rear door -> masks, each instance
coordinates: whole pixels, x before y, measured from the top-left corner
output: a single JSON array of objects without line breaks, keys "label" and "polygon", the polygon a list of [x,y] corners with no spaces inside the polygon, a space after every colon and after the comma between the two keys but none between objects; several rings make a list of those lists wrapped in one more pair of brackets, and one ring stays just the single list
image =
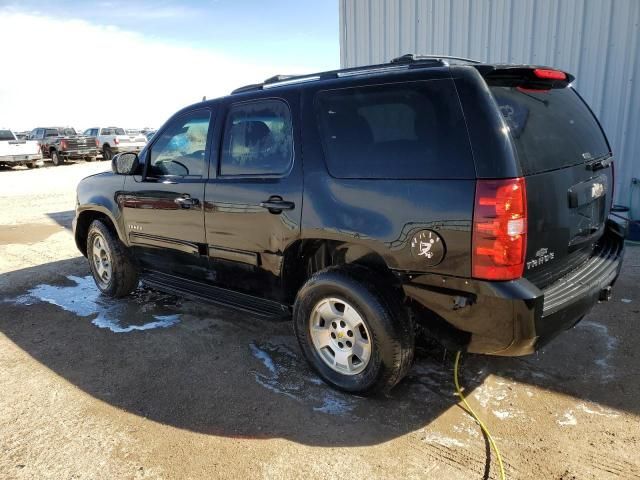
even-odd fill
[{"label": "rear door", "polygon": [[279,300],[281,268],[285,249],[299,237],[302,206],[302,161],[298,138],[299,96],[298,92],[274,97],[235,102],[231,98],[220,117],[218,137],[218,166],[213,161],[206,189],[205,227],[213,281],[222,286]]},{"label": "rear door", "polygon": [[175,118],[161,130],[143,156],[144,170],[141,174],[126,177],[123,192],[118,193],[118,200],[123,212],[126,231],[130,245],[136,250],[136,256],[146,269],[184,277],[205,280],[207,273],[203,206],[208,167],[208,148],[212,113],[207,107],[189,112]]},{"label": "rear door", "polygon": [[592,253],[596,243],[602,235],[612,199],[613,183],[610,148],[599,123],[587,105],[573,89],[565,84],[532,85],[503,79],[488,84],[508,127],[526,181],[528,226],[526,262],[524,276],[541,288],[551,283],[585,261]]}]

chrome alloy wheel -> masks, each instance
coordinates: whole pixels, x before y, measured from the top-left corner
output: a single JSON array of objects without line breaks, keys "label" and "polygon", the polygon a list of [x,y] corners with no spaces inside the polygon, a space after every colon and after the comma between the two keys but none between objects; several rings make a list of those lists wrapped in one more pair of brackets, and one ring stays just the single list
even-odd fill
[{"label": "chrome alloy wheel", "polygon": [[372,338],[362,317],[352,306],[343,300],[336,298],[325,298],[316,305],[311,313],[309,326],[311,338],[316,351],[322,359],[331,369],[342,374],[355,375],[362,372],[366,367],[371,357],[372,347]]},{"label": "chrome alloy wheel", "polygon": [[105,239],[100,234],[96,234],[93,241],[92,250],[92,258],[97,278],[95,279],[104,287],[108,286],[112,276],[111,256]]}]

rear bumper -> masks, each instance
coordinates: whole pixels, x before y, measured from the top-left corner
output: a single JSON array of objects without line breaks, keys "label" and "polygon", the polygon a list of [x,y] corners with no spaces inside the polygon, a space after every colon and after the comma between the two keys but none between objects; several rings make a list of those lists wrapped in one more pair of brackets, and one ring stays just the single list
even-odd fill
[{"label": "rear bumper", "polygon": [[0,163],[11,164],[21,164],[33,162],[41,165],[43,165],[42,154],[38,153],[36,154],[16,155],[0,156]]},{"label": "rear bumper", "polygon": [[115,146],[111,147],[112,152],[116,153],[125,152],[132,152],[139,153],[144,147],[144,145],[134,145],[130,146],[124,145],[118,145],[120,146]]},{"label": "rear bumper", "polygon": [[460,333],[457,337],[463,343],[455,346],[470,352],[510,356],[524,355],[532,353],[563,331],[575,325],[598,301],[607,299],[621,269],[624,246],[624,231],[614,222],[609,221],[605,233],[598,243],[598,249],[588,261],[551,285],[541,290],[524,278],[507,282],[488,282],[466,279],[436,277],[432,275],[407,276],[403,286],[405,293],[419,308],[415,309],[420,320],[429,328],[429,322],[444,321],[454,330]]}]

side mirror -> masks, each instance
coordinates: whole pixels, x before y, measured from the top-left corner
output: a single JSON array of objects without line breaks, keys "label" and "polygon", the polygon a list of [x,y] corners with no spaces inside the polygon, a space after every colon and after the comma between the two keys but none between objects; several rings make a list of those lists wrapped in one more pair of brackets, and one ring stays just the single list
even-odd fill
[{"label": "side mirror", "polygon": [[117,174],[122,175],[131,175],[135,174],[138,169],[139,165],[139,158],[137,153],[129,152],[124,152],[115,155],[112,160],[112,171]]}]

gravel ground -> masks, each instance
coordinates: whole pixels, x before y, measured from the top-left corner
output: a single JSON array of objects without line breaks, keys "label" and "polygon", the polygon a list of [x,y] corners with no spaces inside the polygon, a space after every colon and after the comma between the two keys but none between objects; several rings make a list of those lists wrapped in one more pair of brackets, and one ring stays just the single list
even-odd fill
[{"label": "gravel ground", "polygon": [[[226,309],[202,305],[143,289],[128,299],[108,302],[97,294],[84,258],[76,251],[70,230],[78,179],[109,167],[105,161],[31,170],[0,170],[0,447],[0,478],[364,478],[497,478],[496,465],[477,426],[456,404],[452,379],[453,354],[436,348],[421,352],[408,378],[385,398],[366,399],[345,395],[327,388],[305,365],[288,322],[268,322]],[[628,247],[623,271],[611,302],[599,305],[574,329],[565,333],[537,355],[514,359],[465,356],[461,378],[470,402],[487,423],[501,449],[509,478],[599,479],[640,477],[640,383],[640,332],[640,247]]]}]

